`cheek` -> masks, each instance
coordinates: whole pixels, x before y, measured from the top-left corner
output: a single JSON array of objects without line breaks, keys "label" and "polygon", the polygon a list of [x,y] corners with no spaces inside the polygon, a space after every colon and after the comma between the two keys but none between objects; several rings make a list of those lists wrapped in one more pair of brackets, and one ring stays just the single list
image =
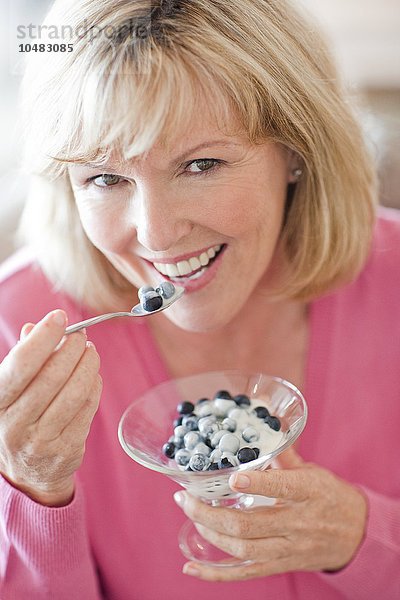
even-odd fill
[{"label": "cheek", "polygon": [[280,230],[283,217],[286,194],[285,188],[274,194],[263,186],[253,186],[249,189],[248,185],[242,190],[236,188],[227,196],[220,196],[219,201],[215,203],[212,216],[213,228],[226,236],[234,239],[255,234],[259,231],[273,236],[274,232]]},{"label": "cheek", "polygon": [[245,165],[241,173],[230,178],[228,182],[221,185],[213,194],[213,216],[214,222],[221,233],[233,238],[252,235],[261,232],[264,237],[272,238],[279,234],[283,218],[287,192],[287,167],[284,155],[267,147],[258,159],[250,165]]},{"label": "cheek", "polygon": [[90,204],[77,202],[77,206],[82,226],[91,242],[101,251],[105,251],[115,253],[122,252],[131,240],[134,233],[129,224],[129,219],[123,215],[123,212],[103,206],[96,206],[96,209]]}]

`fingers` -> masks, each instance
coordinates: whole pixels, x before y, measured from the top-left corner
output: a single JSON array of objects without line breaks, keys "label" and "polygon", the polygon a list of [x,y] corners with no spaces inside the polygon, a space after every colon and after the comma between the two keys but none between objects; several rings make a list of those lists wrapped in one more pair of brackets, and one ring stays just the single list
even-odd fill
[{"label": "fingers", "polygon": [[187,517],[191,519],[195,524],[199,524],[213,530],[217,533],[225,534],[231,538],[250,539],[256,539],[261,537],[282,536],[288,531],[288,525],[293,520],[289,513],[292,508],[284,506],[263,508],[252,510],[236,510],[231,508],[213,507],[184,492],[180,491],[174,495],[174,499],[183,510]]},{"label": "fingers", "polygon": [[51,505],[55,503],[69,501],[73,487],[73,474],[81,463],[91,423],[99,404],[102,384],[99,372],[100,361],[93,344],[87,341],[86,333],[81,331],[65,337],[66,315],[62,310],[52,312],[36,325],[27,322],[21,330],[20,340],[0,365],[0,470],[17,487],[39,502]]},{"label": "fingers", "polygon": [[245,473],[235,473],[230,477],[229,484],[232,490],[246,493],[287,500],[302,501],[306,500],[309,496],[309,483],[308,478],[304,476],[305,469],[298,468],[292,469],[269,469],[266,471],[249,471]]},{"label": "fingers", "polygon": [[200,535],[213,545],[232,556],[244,561],[249,560],[257,561],[258,560],[265,560],[265,557],[274,557],[274,559],[283,559],[290,551],[290,544],[286,538],[282,536],[264,538],[248,539],[238,538],[223,534],[198,524],[195,524],[196,529],[199,531]]},{"label": "fingers", "polygon": [[234,581],[252,579],[260,577],[266,577],[275,574],[281,573],[290,570],[290,567],[287,567],[284,562],[272,558],[267,562],[252,562],[249,564],[220,568],[222,567],[214,567],[194,562],[186,563],[183,568],[183,573],[187,575],[194,576],[207,581]]},{"label": "fingers", "polygon": [[52,439],[58,436],[63,429],[70,423],[85,404],[92,391],[96,383],[100,361],[99,356],[94,346],[91,342],[87,342],[84,351],[79,361],[65,385],[60,390],[40,417],[38,424],[40,434],[47,439]]},{"label": "fingers", "polygon": [[183,573],[187,575],[193,576],[206,581],[231,581],[251,579],[267,575],[263,571],[263,564],[253,563],[247,565],[232,567],[214,567],[208,566],[194,562],[189,562],[184,565],[183,569]]},{"label": "fingers", "polygon": [[89,394],[84,403],[74,417],[68,424],[63,431],[61,435],[64,437],[73,437],[79,434],[86,440],[91,424],[99,406],[103,385],[100,375],[97,375]]},{"label": "fingers", "polygon": [[6,408],[15,401],[41,369],[63,337],[67,321],[65,311],[57,310],[48,314],[36,325],[30,331],[28,336],[26,332],[31,324],[26,327],[21,340],[10,352],[3,361],[0,373],[0,380],[1,398],[0,409]]},{"label": "fingers", "polygon": [[[38,420],[48,408],[53,400],[73,374],[86,349],[86,335],[80,332],[64,338],[58,348],[54,351],[34,378],[25,388],[21,395],[8,407],[8,414],[10,421],[17,420],[20,425],[32,423]],[[31,331],[25,343],[34,336],[34,330]],[[39,349],[35,345],[35,351]]]}]

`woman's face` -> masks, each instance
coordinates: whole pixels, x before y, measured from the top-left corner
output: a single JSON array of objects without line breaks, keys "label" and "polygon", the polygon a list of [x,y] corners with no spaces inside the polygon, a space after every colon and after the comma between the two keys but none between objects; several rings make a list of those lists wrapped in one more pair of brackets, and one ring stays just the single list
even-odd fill
[{"label": "woman's face", "polygon": [[[256,288],[268,289],[283,217],[288,184],[291,180],[292,160],[288,151],[279,144],[271,143],[255,146],[249,143],[244,136],[229,136],[219,130],[214,117],[208,116],[206,104],[188,130],[179,132],[168,144],[156,143],[146,155],[124,162],[113,161],[99,169],[88,164],[70,166],[70,176],[82,224],[89,239],[134,286],[156,285],[165,278],[185,288],[186,292],[178,302],[163,314],[185,330],[208,331],[226,325],[246,303]],[[138,301],[132,298],[132,305]]]}]

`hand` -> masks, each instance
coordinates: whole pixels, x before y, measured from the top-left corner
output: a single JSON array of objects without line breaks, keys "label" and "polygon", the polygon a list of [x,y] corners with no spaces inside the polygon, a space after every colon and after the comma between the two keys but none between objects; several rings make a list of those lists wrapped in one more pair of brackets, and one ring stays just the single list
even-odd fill
[{"label": "hand", "polygon": [[22,329],[21,339],[0,365],[0,472],[13,485],[38,502],[46,505],[59,506],[67,504],[73,496],[73,474],[81,463],[91,422],[98,407],[102,386],[99,374],[99,358],[93,344],[87,342],[86,334],[81,332],[65,336],[66,316],[63,311],[58,310],[48,314],[38,325],[28,324]]},{"label": "hand", "polygon": [[281,457],[278,468],[231,476],[230,485],[232,490],[279,499],[275,505],[245,510],[212,507],[184,492],[179,492],[174,496],[182,496],[183,502],[181,506],[188,517],[194,521],[199,532],[209,542],[238,559],[256,561],[251,564],[218,569],[193,562],[185,564],[183,572],[206,580],[223,581],[253,578],[292,571],[310,571],[337,570],[343,567],[351,560],[363,538],[367,515],[366,501],[362,493],[327,470],[310,463],[305,463],[293,449],[289,449]]}]

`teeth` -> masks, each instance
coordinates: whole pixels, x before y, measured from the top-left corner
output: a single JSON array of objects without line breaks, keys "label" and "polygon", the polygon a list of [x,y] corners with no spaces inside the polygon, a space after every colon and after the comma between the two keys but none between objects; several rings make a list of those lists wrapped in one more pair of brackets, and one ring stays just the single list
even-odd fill
[{"label": "teeth", "polygon": [[193,257],[189,259],[190,267],[191,267],[191,271],[195,271],[199,269],[201,266],[200,260],[198,258],[194,257]]},{"label": "teeth", "polygon": [[[206,267],[209,263],[210,260],[214,258],[217,252],[221,249],[221,245],[216,245],[196,257],[192,257],[188,260],[184,260],[177,263],[153,263],[155,268],[162,274],[172,278],[180,277],[189,275],[194,272],[198,271],[202,267]],[[199,276],[205,271],[203,269],[194,275]]]},{"label": "teeth", "polygon": [[175,264],[167,264],[165,265],[166,271],[166,275],[169,277],[177,277],[179,274],[177,267]]},{"label": "teeth", "polygon": [[202,266],[206,266],[208,264],[209,260],[208,254],[205,252],[201,254],[199,258],[201,265]]},{"label": "teeth", "polygon": [[161,263],[154,263],[155,268],[161,273],[165,275],[167,275],[167,272],[166,265]]},{"label": "teeth", "polygon": [[177,267],[178,269],[179,275],[182,276],[189,274],[192,270],[190,265],[188,261],[184,260],[177,263]]}]

